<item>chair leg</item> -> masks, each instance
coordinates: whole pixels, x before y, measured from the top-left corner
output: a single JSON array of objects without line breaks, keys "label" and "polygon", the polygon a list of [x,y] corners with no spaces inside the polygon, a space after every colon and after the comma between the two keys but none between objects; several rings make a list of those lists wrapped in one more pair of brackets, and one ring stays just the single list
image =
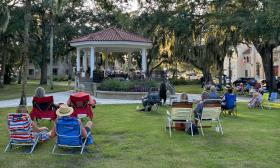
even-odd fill
[{"label": "chair leg", "polygon": [[223,136],[223,130],[221,125],[220,120],[218,120],[220,131]]},{"label": "chair leg", "polygon": [[171,122],[173,122],[169,120],[168,122],[169,126],[169,134],[171,138],[171,128],[172,130],[171,126]]},{"label": "chair leg", "polygon": [[193,129],[192,122],[190,122],[191,131],[192,137],[193,135]]},{"label": "chair leg", "polygon": [[204,134],[202,126],[201,120],[198,120],[199,122],[200,127],[202,135],[204,136]]},{"label": "chair leg", "polygon": [[29,154],[33,153],[34,150],[37,144],[38,143],[34,143],[33,146],[32,146],[30,151]]},{"label": "chair leg", "polygon": [[53,148],[52,153],[53,155],[55,153],[56,145],[56,143]]},{"label": "chair leg", "polygon": [[8,150],[11,146],[11,143],[10,140],[6,147],[4,152],[7,152]]}]

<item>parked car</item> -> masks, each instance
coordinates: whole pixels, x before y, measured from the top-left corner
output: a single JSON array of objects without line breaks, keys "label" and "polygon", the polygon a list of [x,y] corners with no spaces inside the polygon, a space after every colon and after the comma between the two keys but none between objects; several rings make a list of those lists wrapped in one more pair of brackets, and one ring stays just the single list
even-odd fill
[{"label": "parked car", "polygon": [[240,78],[236,80],[233,82],[234,86],[237,86],[241,83],[246,84],[248,81],[251,86],[255,86],[255,85],[257,82],[258,81],[254,78],[248,78],[242,77],[244,78]]}]

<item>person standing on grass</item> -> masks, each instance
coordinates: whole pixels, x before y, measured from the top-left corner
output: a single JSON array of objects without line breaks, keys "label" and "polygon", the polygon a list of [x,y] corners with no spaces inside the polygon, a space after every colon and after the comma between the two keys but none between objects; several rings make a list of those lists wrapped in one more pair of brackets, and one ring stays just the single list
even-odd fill
[{"label": "person standing on grass", "polygon": [[160,101],[164,100],[163,101],[163,104],[167,103],[166,102],[167,94],[167,90],[165,82],[163,81],[160,86],[159,94],[160,96]]}]

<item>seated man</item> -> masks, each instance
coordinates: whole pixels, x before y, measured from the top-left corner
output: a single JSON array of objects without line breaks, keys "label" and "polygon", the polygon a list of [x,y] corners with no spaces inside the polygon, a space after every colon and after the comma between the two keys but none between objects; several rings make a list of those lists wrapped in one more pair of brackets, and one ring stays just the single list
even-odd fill
[{"label": "seated man", "polygon": [[199,119],[201,117],[203,108],[204,100],[207,99],[208,99],[208,93],[207,92],[203,92],[201,95],[201,99],[197,104],[193,112],[194,112],[194,114],[195,118]]},{"label": "seated man", "polygon": [[[72,107],[69,107],[65,104],[61,104],[59,108],[56,112],[57,116],[60,117],[56,120],[61,120],[66,119],[65,121],[67,121],[67,117],[68,118],[72,118],[70,116],[74,111]],[[82,133],[81,133],[83,138],[85,138],[87,137],[87,133],[91,131],[90,130],[93,124],[92,121],[88,121],[85,126],[86,127],[82,127]],[[56,121],[53,127],[49,133],[49,136],[52,138],[54,138],[56,135]],[[92,136],[89,136],[87,140],[87,143],[88,145],[93,143],[93,139]],[[70,120],[68,120],[68,121],[72,121]]]},{"label": "seated man", "polygon": [[208,98],[209,99],[218,99],[219,98],[217,93],[216,90],[215,86],[211,86],[210,91]]},{"label": "seated man", "polygon": [[247,82],[245,86],[245,90],[243,90],[249,92],[251,88],[251,86],[249,82]]},{"label": "seated man", "polygon": [[235,107],[236,97],[234,93],[233,95],[233,91],[232,88],[228,88],[226,93],[223,96],[221,106],[222,110],[229,110],[234,108]]},{"label": "seated man", "polygon": [[157,88],[152,88],[154,89],[151,89],[145,97],[142,97],[142,102],[143,108],[140,108],[138,105],[136,109],[138,111],[150,111],[152,110],[152,106],[155,104],[160,104],[161,102],[160,98],[159,93],[156,89]]}]

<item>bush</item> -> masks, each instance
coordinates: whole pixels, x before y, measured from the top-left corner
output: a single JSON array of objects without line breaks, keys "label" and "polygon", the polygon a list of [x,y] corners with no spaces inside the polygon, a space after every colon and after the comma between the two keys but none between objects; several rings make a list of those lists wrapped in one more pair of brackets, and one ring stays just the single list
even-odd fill
[{"label": "bush", "polygon": [[64,75],[60,76],[53,76],[53,81],[68,81],[68,76],[67,75]]},{"label": "bush", "polygon": [[171,84],[176,85],[193,85],[200,84],[200,80],[196,79],[195,80],[191,80],[177,79],[170,79]]},{"label": "bush", "polygon": [[137,92],[143,92],[147,91],[152,87],[158,87],[158,83],[157,83],[153,81],[138,81],[134,80],[130,81],[122,81],[110,79],[103,81],[98,87],[97,89],[99,90],[106,91],[120,91]]}]

